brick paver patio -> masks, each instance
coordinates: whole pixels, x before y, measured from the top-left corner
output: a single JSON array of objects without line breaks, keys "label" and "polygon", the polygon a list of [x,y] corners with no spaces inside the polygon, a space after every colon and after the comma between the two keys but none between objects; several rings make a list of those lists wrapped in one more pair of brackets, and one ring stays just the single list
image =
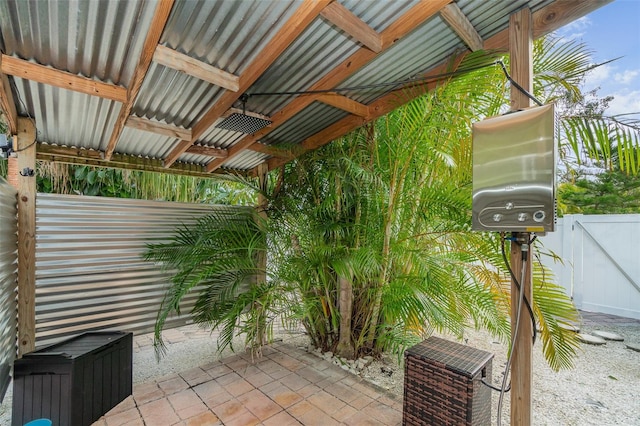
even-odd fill
[{"label": "brick paver patio", "polygon": [[391,394],[355,376],[332,364],[293,346],[278,342],[265,348],[261,358],[252,360],[250,354],[236,355],[186,371],[134,386],[132,395],[96,422],[94,426],[142,425],[151,426],[186,425],[274,425],[278,426],[297,425],[399,425],[402,420],[402,401]]}]

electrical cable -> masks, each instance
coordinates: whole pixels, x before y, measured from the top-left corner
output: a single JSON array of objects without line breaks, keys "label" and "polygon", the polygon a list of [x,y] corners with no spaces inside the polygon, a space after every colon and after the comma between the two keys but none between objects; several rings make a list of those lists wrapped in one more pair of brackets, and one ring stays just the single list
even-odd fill
[{"label": "electrical cable", "polygon": [[11,151],[15,152],[21,152],[30,148],[37,142],[37,137],[38,131],[35,120],[30,114],[29,111],[18,90],[14,80],[11,78],[10,83],[14,90],[19,101],[33,125],[35,130],[35,136],[33,141],[28,145],[22,148],[13,150]]},{"label": "electrical cable", "polygon": [[[503,391],[502,390],[502,388],[501,387],[497,387],[492,384],[485,381],[484,378],[481,378],[481,383],[493,390],[499,392]],[[509,384],[505,390],[504,391],[506,393],[510,391],[511,389],[511,383],[509,383]]]},{"label": "electrical cable", "polygon": [[514,80],[512,78],[508,72],[506,68],[506,67],[502,61],[497,61],[497,62],[501,67],[506,77],[513,86],[515,87],[529,98],[535,102],[538,106],[543,106],[543,102],[542,104],[536,97],[521,86]]},{"label": "electrical cable", "polygon": [[304,95],[334,93],[360,91],[386,88],[396,86],[404,89],[423,85],[427,83],[460,75],[486,68],[497,65],[499,65],[508,81],[515,87],[538,105],[544,105],[536,97],[525,89],[512,78],[507,70],[504,62],[500,59],[487,64],[469,67],[450,72],[436,74],[424,77],[399,80],[391,82],[371,84],[329,89],[303,90],[292,91],[243,93],[244,102],[253,96],[285,96]]},{"label": "electrical cable", "polygon": [[245,93],[247,97],[258,96],[286,96],[295,95],[318,94],[346,92],[367,90],[397,86],[402,86],[402,88],[408,88],[418,86],[430,82],[464,74],[493,66],[502,61],[495,61],[490,63],[466,68],[450,72],[436,74],[424,77],[393,81],[394,82],[379,83],[367,85],[349,86],[350,87],[328,89],[306,90],[294,91],[272,92],[267,92]]},{"label": "electrical cable", "polygon": [[[505,246],[504,242],[505,240],[504,235],[505,234],[501,233],[501,251],[503,259],[511,278],[519,292],[521,291],[521,287],[520,282],[515,275],[506,256]],[[532,331],[533,340],[534,345],[537,337],[537,333],[535,320],[535,316],[532,308],[527,298],[525,296],[524,302],[527,309],[529,313],[531,319],[533,332]],[[530,244],[537,238],[535,237],[527,243]]]},{"label": "electrical cable", "polygon": [[[520,287],[519,290],[519,297],[518,301],[515,328],[512,333],[510,352],[505,368],[505,372],[503,378],[501,390],[498,402],[497,413],[497,425],[501,426],[502,418],[502,406],[504,399],[504,395],[506,391],[506,383],[515,351],[515,344],[517,340],[521,315],[521,310],[524,299],[525,301],[524,292]],[[522,260],[521,283],[524,283],[527,266],[527,260],[529,248],[528,243],[522,243]]]}]

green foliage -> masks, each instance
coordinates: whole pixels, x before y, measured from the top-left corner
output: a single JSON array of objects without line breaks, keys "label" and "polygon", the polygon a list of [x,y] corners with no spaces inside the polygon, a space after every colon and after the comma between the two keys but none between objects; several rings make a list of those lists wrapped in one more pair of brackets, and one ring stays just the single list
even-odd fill
[{"label": "green foliage", "polygon": [[256,193],[255,189],[233,177],[196,178],[196,177],[140,171],[134,171],[57,163],[37,162],[37,188],[39,192],[142,199],[182,202],[191,202],[215,204],[244,205],[256,204]]},{"label": "green foliage", "polygon": [[222,326],[219,341],[221,350],[232,344],[237,328],[247,333],[247,337],[250,341],[259,343],[263,341],[262,335],[271,303],[271,288],[265,281],[257,282],[257,277],[265,273],[257,260],[266,253],[266,233],[251,209],[216,208],[208,215],[199,220],[194,227],[180,227],[170,243],[149,245],[144,259],[158,263],[166,269],[176,271],[159,311],[156,325],[155,342],[159,352],[164,349],[161,333],[165,320],[173,313],[180,315],[182,299],[191,291],[198,291],[198,297],[191,314],[195,322],[214,328]]},{"label": "green foliage", "polygon": [[640,176],[628,174],[619,170],[606,170],[590,178],[583,178],[576,180],[574,184],[566,183],[560,185],[558,193],[563,213],[602,214],[617,214],[640,213]]},{"label": "green foliage", "polygon": [[[235,244],[234,233],[223,220],[217,236],[232,245],[222,249],[217,242],[211,246],[194,236],[213,234],[206,228],[191,230],[195,253],[183,256],[172,254],[166,259],[184,258],[184,265],[168,264],[179,271],[161,315],[176,311],[185,292],[197,289],[199,300],[211,301],[193,312],[195,321],[222,326],[226,343],[236,334],[247,333],[249,346],[260,344],[276,316],[302,323],[315,346],[327,350],[336,350],[347,326],[354,355],[387,351],[401,355],[406,348],[436,330],[462,334],[466,327],[483,327],[506,340],[509,334],[510,280],[500,252],[500,238],[497,234],[470,232],[471,192],[471,122],[505,111],[507,83],[499,67],[489,67],[454,78],[382,118],[318,150],[308,153],[268,176],[266,219],[242,225],[260,233],[269,262],[253,284],[242,288],[236,275],[228,276],[226,271],[251,271],[257,264],[237,266],[243,260],[216,257],[214,253],[248,247],[249,231]],[[569,298],[551,282],[551,274],[535,266],[533,308],[539,320],[544,351],[553,369],[569,366],[576,346],[575,336],[566,333],[557,324],[574,320],[577,314]],[[586,64],[581,51],[572,58],[575,48],[546,52],[543,45],[536,68],[540,78],[536,80],[537,93],[556,100],[561,92],[578,93],[571,71]],[[466,56],[461,69],[494,62],[495,56],[480,51]],[[185,282],[184,276],[205,278]],[[199,272],[203,261],[208,272]],[[353,310],[344,310],[344,299]],[[167,246],[182,244],[180,238]],[[568,54],[568,63],[560,60]],[[205,225],[218,226],[212,220]]]}]

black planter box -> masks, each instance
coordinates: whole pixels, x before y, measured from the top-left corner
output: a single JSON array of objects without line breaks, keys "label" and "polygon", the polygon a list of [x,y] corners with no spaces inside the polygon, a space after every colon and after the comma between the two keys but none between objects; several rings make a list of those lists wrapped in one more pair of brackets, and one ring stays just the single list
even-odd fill
[{"label": "black planter box", "polygon": [[491,390],[480,381],[484,377],[491,381],[493,354],[433,336],[405,352],[405,373],[403,415],[403,425],[444,425],[448,426],[459,425],[491,425]]},{"label": "black planter box", "polygon": [[89,332],[50,346],[26,354],[20,359],[14,361],[14,379],[12,425],[19,426],[38,418],[52,419],[53,425],[66,426],[83,426],[90,425],[132,393],[132,360],[133,334],[126,332]]}]

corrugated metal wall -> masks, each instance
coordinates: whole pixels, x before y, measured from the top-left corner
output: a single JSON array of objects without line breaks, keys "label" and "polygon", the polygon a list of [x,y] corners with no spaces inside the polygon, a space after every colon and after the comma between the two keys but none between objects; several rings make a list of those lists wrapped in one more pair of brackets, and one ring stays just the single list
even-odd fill
[{"label": "corrugated metal wall", "polygon": [[17,349],[17,322],[16,318],[17,308],[17,234],[17,213],[16,190],[0,177],[0,401],[2,400],[10,382],[10,373]]},{"label": "corrugated metal wall", "polygon": [[[147,243],[167,240],[180,224],[190,224],[214,209],[230,207],[94,197],[38,194],[36,206],[36,345],[39,346],[89,330],[112,329],[142,332],[152,331],[169,276],[153,264],[140,259]],[[190,308],[195,300],[193,294],[182,309],[183,316],[167,321],[167,327],[175,327],[188,323]]]}]

